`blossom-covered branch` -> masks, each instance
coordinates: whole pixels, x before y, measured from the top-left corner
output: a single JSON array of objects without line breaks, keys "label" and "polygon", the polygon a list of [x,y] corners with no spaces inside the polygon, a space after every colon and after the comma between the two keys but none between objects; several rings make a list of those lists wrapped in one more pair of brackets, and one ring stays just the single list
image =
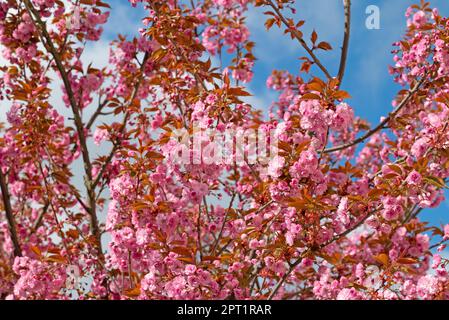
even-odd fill
[{"label": "blossom-covered branch", "polygon": [[385,128],[386,125],[391,121],[395,119],[395,116],[399,114],[400,112],[407,104],[413,96],[420,88],[424,83],[426,81],[426,77],[423,77],[412,89],[408,91],[406,95],[394,111],[393,111],[378,124],[377,126],[370,130],[362,136],[348,143],[342,145],[324,149],[323,153],[330,153],[343,150],[354,146],[360,143],[365,141],[379,131]]}]

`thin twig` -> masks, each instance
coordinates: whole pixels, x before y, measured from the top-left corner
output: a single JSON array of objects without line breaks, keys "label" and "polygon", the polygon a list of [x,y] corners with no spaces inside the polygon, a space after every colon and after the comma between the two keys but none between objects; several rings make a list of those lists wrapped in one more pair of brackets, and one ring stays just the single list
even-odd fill
[{"label": "thin twig", "polygon": [[98,116],[102,115],[102,111],[103,109],[107,104],[108,100],[106,100],[99,104],[99,105],[97,109],[93,115],[91,117],[86,126],[86,129],[89,130],[91,129],[96,120]]},{"label": "thin twig", "polygon": [[342,50],[338,75],[339,84],[337,85],[340,87],[342,83],[344,76],[346,68],[347,57],[348,57],[349,42],[351,30],[351,0],[344,0],[345,19],[345,23],[344,36]]},{"label": "thin twig", "polygon": [[[141,74],[136,84],[129,100],[127,104],[127,109],[119,131],[119,136],[124,134],[127,124],[131,115],[129,108],[132,104],[136,98],[143,80],[142,74],[143,74],[146,63],[149,58],[148,52],[146,52],[140,70]],[[113,144],[113,148],[100,169],[96,178],[91,185],[95,188],[98,184],[106,171],[107,167],[112,160],[121,144],[120,140]]]},{"label": "thin twig", "polygon": [[13,210],[11,204],[10,196],[6,180],[7,179],[0,168],[0,184],[2,195],[3,202],[10,235],[14,248],[14,256],[16,257],[21,256],[21,247],[18,239],[16,222],[14,217]]},{"label": "thin twig", "polygon": [[295,28],[291,28],[293,27],[283,15],[279,8],[274,4],[272,0],[267,0],[267,4],[273,8],[273,9],[276,13],[278,17],[286,27],[290,29],[292,34],[298,41],[311,57],[313,61],[322,71],[329,80],[333,78],[330,74],[313,51],[307,44],[304,40],[301,34],[299,34]]},{"label": "thin twig", "polygon": [[40,35],[43,44],[53,58],[62,80],[69,100],[79,141],[84,164],[85,176],[85,183],[89,204],[90,225],[92,234],[94,235],[96,239],[100,257],[102,257],[103,253],[101,241],[101,231],[100,233],[98,218],[96,214],[96,202],[95,189],[92,184],[92,164],[90,160],[89,151],[87,146],[87,142],[79,106],[76,101],[74,93],[68,76],[59,53],[54,44],[51,37],[46,28],[46,24],[41,18],[39,13],[34,7],[30,0],[24,0],[25,7],[32,18],[32,20],[38,30],[40,30]]},{"label": "thin twig", "polygon": [[200,261],[201,263],[203,259],[203,251],[201,237],[201,204],[199,204],[198,212],[197,225],[197,235],[198,249]]},{"label": "thin twig", "polygon": [[234,193],[231,199],[230,203],[223,220],[219,233],[213,247],[211,251],[212,255],[214,255],[219,242],[221,239],[224,229],[227,219],[229,213],[233,205],[234,200],[236,195],[236,193]]},{"label": "thin twig", "polygon": [[374,128],[369,131],[361,137],[354,140],[354,141],[338,146],[329,148],[322,151],[325,153],[331,153],[349,148],[358,144],[365,141],[365,140],[373,135],[380,130],[384,128],[386,124],[387,124],[405,107],[412,97],[419,89],[425,81],[425,77],[423,77],[407,94],[395,110],[390,113],[387,117]]},{"label": "thin twig", "polygon": [[299,265],[306,256],[313,252],[318,251],[323,249],[327,246],[337,241],[345,236],[359,227],[373,214],[381,210],[378,208],[368,214],[356,224],[350,228],[340,234],[335,236],[331,239],[315,248],[311,247],[307,248],[304,252],[303,251],[297,260],[291,264],[289,269],[283,277],[279,281],[269,295],[267,300],[272,300],[284,283],[293,270]]},{"label": "thin twig", "polygon": [[41,225],[44,217],[47,212],[50,205],[49,201],[48,203],[47,201],[42,209],[42,210],[32,228],[30,234],[31,235],[35,233]]},{"label": "thin twig", "polygon": [[442,246],[445,242],[449,241],[449,239],[444,239],[439,242],[429,247],[429,250],[431,250],[440,246],[441,244]]},{"label": "thin twig", "polygon": [[[275,202],[272,200],[270,200],[270,201],[263,205],[258,209],[253,213],[256,214],[257,214],[261,212]],[[224,252],[231,243],[233,240],[231,239],[221,248],[216,256],[220,256],[220,254]],[[251,258],[254,254],[254,249],[250,254]]]}]

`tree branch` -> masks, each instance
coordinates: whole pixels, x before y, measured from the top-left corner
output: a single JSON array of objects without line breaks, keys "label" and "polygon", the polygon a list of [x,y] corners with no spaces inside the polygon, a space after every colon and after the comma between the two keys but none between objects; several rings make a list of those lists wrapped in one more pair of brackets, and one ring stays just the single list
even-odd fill
[{"label": "tree branch", "polygon": [[288,277],[293,271],[302,261],[306,256],[315,251],[318,251],[323,249],[327,246],[335,242],[344,237],[359,227],[373,214],[379,211],[379,208],[369,213],[357,223],[353,226],[349,228],[345,231],[335,236],[331,239],[315,248],[311,247],[307,248],[299,257],[296,261],[291,264],[289,269],[286,273],[277,284],[272,291],[268,297],[268,300],[272,300],[276,294],[285,282]]},{"label": "tree branch", "polygon": [[40,35],[44,46],[53,57],[67,93],[74,118],[74,121],[80,144],[83,160],[85,172],[85,184],[89,201],[89,210],[91,230],[97,241],[97,244],[100,256],[102,256],[101,233],[99,227],[98,219],[96,213],[96,202],[95,189],[92,184],[92,165],[90,159],[85,132],[78,104],[77,104],[74,93],[71,86],[68,75],[62,62],[61,58],[52,41],[51,37],[46,28],[46,23],[41,18],[39,14],[34,7],[30,0],[24,0],[25,6],[31,17],[33,22],[38,30],[40,30]]},{"label": "tree branch", "polygon": [[10,235],[14,248],[14,256],[16,257],[21,256],[21,247],[18,239],[16,223],[15,220],[11,204],[10,196],[5,176],[0,168],[0,185],[4,207]]},{"label": "tree branch", "polygon": [[329,80],[333,78],[330,74],[313,51],[307,44],[304,40],[302,36],[298,33],[296,29],[292,28],[288,21],[283,15],[279,8],[274,4],[272,0],[267,0],[267,4],[273,8],[273,9],[276,13],[278,17],[286,27],[290,29],[292,34],[298,41],[311,57],[314,63],[320,68],[327,78]]},{"label": "tree branch", "polygon": [[236,193],[233,193],[228,209],[226,211],[221,227],[218,235],[211,251],[211,255],[213,256],[215,254],[218,244],[221,239],[227,220],[229,213],[233,205],[234,200],[236,195]]},{"label": "tree branch", "polygon": [[338,75],[339,84],[337,85],[340,87],[345,74],[347,58],[348,54],[350,34],[351,32],[351,0],[344,0],[345,20],[345,26],[343,43],[341,56],[340,61],[340,65]]},{"label": "tree branch", "polygon": [[334,147],[329,148],[324,150],[323,153],[331,153],[349,148],[362,142],[373,135],[377,132],[384,128],[385,125],[387,124],[405,107],[412,97],[419,89],[425,81],[425,77],[423,77],[407,94],[395,110],[390,113],[387,117],[374,128],[369,131],[361,137],[349,143]]},{"label": "tree branch", "polygon": [[107,105],[108,100],[106,100],[99,104],[99,105],[97,109],[93,115],[92,115],[87,124],[86,127],[87,130],[90,130],[98,117],[99,116],[103,113],[102,112],[103,108]]},{"label": "tree branch", "polygon": [[30,232],[30,235],[34,234],[41,225],[44,217],[46,214],[50,205],[50,201],[46,202],[34,224]]},{"label": "tree branch", "polygon": [[[41,36],[44,40],[42,42],[54,59],[58,70],[60,74],[69,99],[70,105],[74,116],[74,120],[79,138],[85,164],[91,169],[91,165],[87,147],[83,124],[78,105],[75,98],[69,79],[68,75],[62,63],[61,57],[56,49],[46,28],[46,23],[41,19],[39,14],[29,0],[24,0],[24,3],[31,17],[34,17],[33,21],[37,28],[41,30]],[[91,170],[86,171],[87,176],[91,176]]]},{"label": "tree branch", "polygon": [[[92,185],[94,189],[97,186],[105,172],[109,163],[111,162],[114,156],[120,145],[120,140],[114,144],[110,153],[106,159],[98,173],[98,174]],[[137,96],[139,90],[142,82],[142,76],[140,76],[131,95],[130,99],[128,102],[128,107],[131,105]],[[123,134],[126,128],[126,125],[131,115],[129,110],[127,110],[124,117],[121,127],[118,134]],[[143,74],[146,63],[149,58],[149,54],[146,52],[140,69],[141,74],[142,72]]]}]

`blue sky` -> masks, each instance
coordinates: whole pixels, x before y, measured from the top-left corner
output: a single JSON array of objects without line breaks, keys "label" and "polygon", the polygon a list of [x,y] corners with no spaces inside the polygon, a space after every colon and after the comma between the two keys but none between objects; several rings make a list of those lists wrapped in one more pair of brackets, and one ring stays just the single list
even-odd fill
[{"label": "blue sky", "polygon": [[[368,120],[372,124],[377,124],[381,116],[385,115],[392,110],[391,103],[399,89],[388,72],[388,65],[392,64],[392,43],[400,39],[405,30],[406,22],[404,14],[407,7],[420,1],[416,0],[353,0],[352,13],[352,31],[347,69],[342,89],[349,91],[353,98],[348,101],[353,107],[357,115]],[[306,55],[298,43],[285,36],[275,26],[267,34],[263,25],[264,20],[263,9],[251,8],[248,17],[248,21],[252,35],[252,40],[256,41],[255,55],[259,59],[256,63],[254,80],[249,87],[254,96],[252,100],[255,107],[266,109],[276,97],[274,92],[267,90],[265,83],[267,78],[273,69],[288,70],[293,73],[297,73],[301,64],[298,58]],[[303,30],[307,40],[313,29],[317,30],[320,39],[329,42],[335,50],[331,52],[320,52],[319,57],[332,73],[336,74],[338,69],[343,26],[343,0],[297,0],[296,20],[307,20]],[[143,7],[132,8],[126,0],[110,0],[112,7],[111,17],[105,29],[108,40],[113,39],[118,33],[132,35],[141,27],[141,19],[145,14]],[[427,210],[421,214],[434,224],[448,223],[449,199],[437,209]],[[367,15],[365,11],[368,5],[377,5],[380,9],[380,30],[368,30],[365,26]],[[103,55],[107,47],[104,43],[98,43],[89,53],[89,57],[101,64],[107,63]],[[449,2],[445,0],[432,0],[431,5],[438,8],[443,15],[449,15]]]}]

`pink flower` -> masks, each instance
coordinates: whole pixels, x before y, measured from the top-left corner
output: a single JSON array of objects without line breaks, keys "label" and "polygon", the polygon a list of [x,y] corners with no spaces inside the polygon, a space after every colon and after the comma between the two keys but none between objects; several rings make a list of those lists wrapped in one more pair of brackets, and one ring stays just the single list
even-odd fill
[{"label": "pink flower", "polygon": [[20,125],[22,121],[21,116],[20,118],[21,105],[17,103],[13,103],[10,109],[6,114],[7,119],[10,124],[16,126]]},{"label": "pink flower", "polygon": [[256,239],[252,239],[249,243],[249,248],[252,249],[257,249],[259,246],[259,241]]},{"label": "pink flower", "polygon": [[133,179],[128,175],[127,176],[126,174],[111,180],[109,184],[109,186],[112,198],[116,200],[122,199],[124,198],[128,198],[130,194],[135,188]]},{"label": "pink flower", "polygon": [[410,185],[418,185],[421,183],[422,179],[421,175],[416,171],[414,170],[407,176],[406,181],[406,183]]},{"label": "pink flower", "polygon": [[446,224],[444,227],[444,240],[449,240],[449,224]]},{"label": "pink flower", "polygon": [[189,197],[193,203],[201,203],[203,197],[207,195],[209,191],[209,188],[207,184],[193,180],[190,182],[190,186]]},{"label": "pink flower", "polygon": [[65,284],[67,277],[66,269],[63,265],[59,266],[55,266],[49,263],[37,260],[34,260],[28,257],[18,257],[14,260],[13,269],[18,277],[18,279],[14,286],[14,295],[16,299],[52,299],[56,298],[58,292]]},{"label": "pink flower", "polygon": [[435,276],[431,275],[427,275],[420,278],[417,284],[417,288],[418,294],[419,294],[425,298],[431,298],[431,296],[438,292],[439,281]]},{"label": "pink flower", "polygon": [[396,220],[400,217],[401,217],[404,212],[400,199],[389,196],[382,198],[383,208],[382,215],[385,220],[390,221]]},{"label": "pink flower", "polygon": [[195,274],[195,273],[197,269],[198,268],[194,265],[190,264],[185,267],[185,273],[186,275],[190,275]]},{"label": "pink flower", "polygon": [[336,109],[332,117],[332,128],[337,131],[343,131],[347,129],[351,124],[353,121],[354,116],[354,112],[352,108],[347,105],[349,104],[343,103],[339,103],[341,104],[337,105]]},{"label": "pink flower", "polygon": [[421,11],[416,12],[413,17],[413,23],[417,28],[421,27],[425,24],[427,23],[427,19],[426,15],[424,11],[420,10]]},{"label": "pink flower", "polygon": [[31,18],[28,13],[24,13],[21,18],[21,22],[14,31],[13,33],[13,37],[23,42],[28,42],[31,38],[35,30],[35,28]]},{"label": "pink flower", "polygon": [[151,123],[151,126],[153,130],[154,130],[161,127],[163,123],[164,120],[162,116],[161,117],[161,113],[157,113],[154,117],[154,119]]},{"label": "pink flower", "polygon": [[274,178],[278,178],[282,174],[282,170],[285,164],[285,158],[284,158],[280,156],[275,156],[270,162],[268,168],[268,175]]},{"label": "pink flower", "polygon": [[425,137],[416,140],[411,149],[411,154],[418,158],[422,157],[429,148],[430,144],[429,143],[429,139]]},{"label": "pink flower", "polygon": [[94,139],[94,143],[98,146],[109,137],[109,132],[105,129],[99,129],[97,128],[95,132],[93,137]]},{"label": "pink flower", "polygon": [[343,288],[338,294],[336,299],[339,300],[358,300],[360,299],[360,295],[358,291],[354,288]]},{"label": "pink flower", "polygon": [[144,229],[139,229],[136,233],[136,243],[139,245],[146,245],[150,240],[150,235],[148,230]]},{"label": "pink flower", "polygon": [[275,262],[272,266],[272,271],[281,276],[284,275],[287,270],[287,267],[285,262],[278,260],[280,261]]},{"label": "pink flower", "polygon": [[345,225],[348,225],[350,221],[348,210],[349,208],[348,201],[348,197],[343,197],[341,200],[337,210],[337,216],[340,221]]},{"label": "pink flower", "polygon": [[438,254],[434,254],[433,257],[432,269],[437,269],[441,263],[442,259],[440,255]]},{"label": "pink flower", "polygon": [[315,174],[318,174],[318,158],[316,153],[313,149],[309,149],[302,152],[297,162],[293,164],[290,168],[290,174],[294,177],[300,178],[305,177],[309,177]]},{"label": "pink flower", "polygon": [[252,69],[254,65],[254,61],[253,61],[249,59],[245,58],[240,61],[240,62],[239,66],[233,70],[232,75],[234,79],[241,81],[244,83],[249,83],[252,79],[253,75]]}]

